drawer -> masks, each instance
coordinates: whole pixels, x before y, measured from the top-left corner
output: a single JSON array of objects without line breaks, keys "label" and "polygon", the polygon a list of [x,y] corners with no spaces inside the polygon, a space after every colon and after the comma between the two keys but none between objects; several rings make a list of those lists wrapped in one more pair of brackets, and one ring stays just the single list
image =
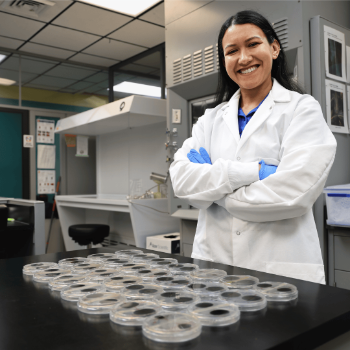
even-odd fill
[{"label": "drawer", "polygon": [[334,257],[335,269],[339,270],[350,271],[350,237],[340,236],[334,236]]},{"label": "drawer", "polygon": [[335,270],[335,279],[336,287],[350,290],[350,272]]},{"label": "drawer", "polygon": [[191,257],[193,245],[191,244],[187,244],[183,243],[182,246],[182,250],[183,256],[187,257]]},{"label": "drawer", "polygon": [[193,220],[187,220],[183,219],[181,220],[182,238],[182,242],[184,243],[193,245],[194,238],[196,230],[197,225],[197,221]]}]

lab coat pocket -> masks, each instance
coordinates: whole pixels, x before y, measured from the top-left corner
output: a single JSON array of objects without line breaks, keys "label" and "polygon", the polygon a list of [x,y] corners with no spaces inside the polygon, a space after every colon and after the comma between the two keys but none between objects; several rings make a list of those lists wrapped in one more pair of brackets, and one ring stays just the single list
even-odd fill
[{"label": "lab coat pocket", "polygon": [[269,273],[298,279],[318,283],[325,284],[325,279],[324,268],[323,264],[298,263],[274,262],[266,262],[266,272]]}]

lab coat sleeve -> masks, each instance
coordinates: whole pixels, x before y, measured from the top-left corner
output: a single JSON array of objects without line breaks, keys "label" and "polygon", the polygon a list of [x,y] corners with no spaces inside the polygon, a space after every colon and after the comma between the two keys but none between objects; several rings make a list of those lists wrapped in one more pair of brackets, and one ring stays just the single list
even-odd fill
[{"label": "lab coat sleeve", "polygon": [[258,162],[244,164],[225,159],[217,159],[212,165],[208,164],[199,164],[190,162],[187,156],[191,149],[199,150],[200,146],[206,148],[205,144],[204,121],[205,115],[198,120],[194,126],[192,132],[192,137],[186,140],[181,148],[176,153],[174,157],[174,161],[171,165],[170,170],[170,174],[175,195],[180,198],[187,199],[194,206],[200,209],[206,209],[215,201],[223,197],[237,188],[248,184],[259,179],[259,169]]},{"label": "lab coat sleeve", "polygon": [[301,216],[311,209],[313,204],[322,192],[335,157],[336,147],[336,141],[324,119],[319,103],[312,97],[304,94],[299,101],[290,124],[283,138],[280,153],[280,163],[276,172],[263,180],[255,182],[250,185],[240,188],[216,202],[227,210],[230,214],[239,219],[254,222],[263,222],[287,219]]}]

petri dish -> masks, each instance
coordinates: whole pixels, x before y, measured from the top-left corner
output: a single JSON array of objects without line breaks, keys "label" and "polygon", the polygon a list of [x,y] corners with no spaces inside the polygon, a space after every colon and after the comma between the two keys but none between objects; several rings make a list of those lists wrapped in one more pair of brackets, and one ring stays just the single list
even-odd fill
[{"label": "petri dish", "polygon": [[157,297],[157,302],[161,305],[164,311],[173,312],[186,312],[189,306],[200,301],[200,297],[195,293],[185,290],[166,290]]},{"label": "petri dish", "polygon": [[131,284],[123,288],[120,292],[123,295],[128,299],[131,300],[150,300],[156,298],[163,292],[163,288],[161,286],[154,284],[140,283],[138,284]]},{"label": "petri dish", "polygon": [[49,262],[38,262],[36,263],[28,264],[23,267],[22,271],[24,275],[33,275],[37,272],[51,268],[59,267],[57,263]]},{"label": "petri dish", "polygon": [[127,326],[141,326],[146,319],[151,316],[159,314],[162,310],[161,306],[154,302],[149,300],[138,300],[136,301],[127,301],[122,303],[118,303],[116,306],[111,309],[110,314],[110,320],[115,323],[120,325]]},{"label": "petri dish", "polygon": [[95,253],[97,254],[88,255],[88,257],[87,258],[94,261],[105,261],[107,259],[112,258],[116,258],[117,256],[113,253]]},{"label": "petri dish", "polygon": [[220,294],[220,298],[224,300],[229,303],[233,303],[238,306],[241,312],[250,312],[257,311],[261,310],[265,308],[267,304],[266,297],[261,293],[253,289],[230,289]]},{"label": "petri dish", "polygon": [[214,327],[220,327],[225,326],[236,323],[240,318],[240,313],[239,309],[236,305],[227,303],[220,300],[212,300],[210,301],[201,301],[189,307],[188,311],[192,315],[198,318],[202,325]]},{"label": "petri dish", "polygon": [[87,275],[85,275],[91,283],[92,282],[103,283],[103,281],[107,278],[112,277],[118,274],[120,272],[116,269],[110,269],[102,267],[99,268],[92,271],[94,272],[92,272]]},{"label": "petri dish", "polygon": [[225,284],[230,289],[250,289],[252,288],[259,283],[259,279],[255,277],[247,275],[227,275],[220,280],[220,282]]},{"label": "petri dish", "polygon": [[197,281],[204,282],[218,282],[224,277],[227,275],[227,272],[223,270],[217,269],[199,269],[192,273],[192,277],[197,283]]},{"label": "petri dish", "polygon": [[297,288],[293,285],[288,283],[280,282],[271,282],[261,282],[256,285],[255,289],[261,293],[266,297],[267,301],[276,301],[287,302],[296,299],[298,296],[298,292]]},{"label": "petri dish", "polygon": [[150,268],[150,265],[145,263],[137,263],[132,262],[124,264],[121,267],[121,273],[127,275],[137,275],[139,270],[142,270]]},{"label": "petri dish", "polygon": [[62,269],[58,267],[54,267],[42,271],[36,272],[33,276],[33,280],[36,282],[43,283],[47,283],[56,277],[71,273],[71,269]]},{"label": "petri dish", "polygon": [[228,290],[227,286],[221,283],[217,282],[200,282],[202,283],[193,282],[193,283],[187,286],[187,289],[197,294],[202,299],[218,299],[220,296],[220,294]]},{"label": "petri dish", "polygon": [[143,322],[142,331],[145,337],[157,342],[176,343],[189,341],[198,337],[201,333],[201,329],[202,327],[200,321],[195,317],[191,315],[182,313],[165,313],[163,312],[149,317]]},{"label": "petri dish", "polygon": [[85,282],[88,278],[84,275],[70,274],[66,274],[57,277],[51,280],[50,279],[49,286],[50,290],[55,291],[60,291],[66,287],[76,283]]},{"label": "petri dish", "polygon": [[140,277],[132,276],[119,275],[108,278],[103,281],[103,285],[105,286],[106,290],[107,291],[114,292],[118,292],[118,293],[124,288],[129,285],[134,284],[138,284],[143,283],[142,279]]},{"label": "petri dish", "polygon": [[78,301],[81,297],[95,293],[100,292],[104,292],[104,286],[98,283],[92,282],[83,282],[81,283],[73,284],[65,288],[61,291],[61,297],[63,300],[70,301]]},{"label": "petri dish", "polygon": [[148,268],[150,269],[146,269],[138,270],[137,275],[137,276],[142,278],[143,282],[148,283],[154,282],[153,281],[153,279],[159,277],[172,276],[171,272],[167,269],[162,269],[152,268]]},{"label": "petri dish", "polygon": [[89,262],[90,262],[90,259],[81,257],[77,257],[75,258],[70,258],[59,260],[58,265],[62,268],[73,268],[75,264],[76,265],[80,263]]},{"label": "petri dish", "polygon": [[77,305],[79,311],[88,314],[93,314],[98,315],[109,314],[110,310],[118,303],[125,302],[125,298],[118,293],[110,292],[98,292],[92,294],[86,295],[80,298]]},{"label": "petri dish", "polygon": [[176,264],[179,262],[175,259],[171,258],[154,258],[149,261],[150,266],[154,268],[169,268],[167,267],[172,264]]},{"label": "petri dish", "polygon": [[168,266],[168,267],[172,274],[176,274],[189,275],[193,274],[195,271],[199,270],[199,266],[195,264],[185,263],[178,263],[176,264],[172,264]]},{"label": "petri dish", "polygon": [[116,251],[115,254],[118,257],[129,257],[127,258],[132,259],[133,256],[139,254],[143,254],[145,253],[141,250],[133,249],[129,250],[124,250]]},{"label": "petri dish", "polygon": [[130,263],[133,261],[127,258],[110,258],[105,260],[104,261],[104,267],[109,268],[118,268],[122,266],[124,264]]},{"label": "petri dish", "polygon": [[103,266],[104,265],[100,262],[86,262],[84,263],[80,263],[74,266],[72,270],[72,273],[77,274],[88,274],[97,269]]},{"label": "petri dish", "polygon": [[188,276],[184,275],[175,275],[171,276],[167,276],[155,277],[153,281],[153,283],[160,286],[164,289],[183,289],[193,283],[192,279]]},{"label": "petri dish", "polygon": [[139,254],[133,255],[133,262],[137,263],[141,263],[143,262],[147,263],[151,260],[157,258],[159,258],[159,255],[151,253],[142,253],[144,254]]}]

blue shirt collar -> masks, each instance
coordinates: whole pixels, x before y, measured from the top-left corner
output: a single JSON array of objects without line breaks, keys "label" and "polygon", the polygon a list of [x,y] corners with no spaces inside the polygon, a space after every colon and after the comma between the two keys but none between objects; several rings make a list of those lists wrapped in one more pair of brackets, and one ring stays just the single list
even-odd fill
[{"label": "blue shirt collar", "polygon": [[255,113],[260,106],[264,101],[267,98],[268,94],[267,94],[263,100],[262,100],[258,106],[253,109],[246,115],[244,113],[241,107],[239,107],[238,112],[238,116],[243,117],[248,117]]}]

